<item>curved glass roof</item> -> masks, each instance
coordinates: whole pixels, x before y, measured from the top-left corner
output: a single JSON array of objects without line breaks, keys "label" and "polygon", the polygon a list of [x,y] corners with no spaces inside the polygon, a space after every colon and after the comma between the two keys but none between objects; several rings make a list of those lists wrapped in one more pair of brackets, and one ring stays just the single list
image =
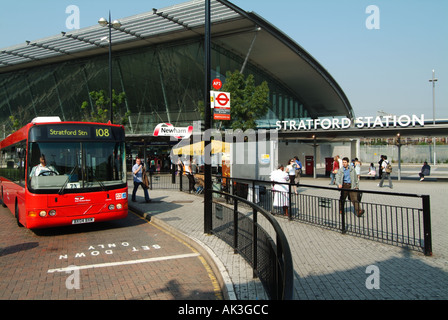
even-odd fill
[{"label": "curved glass roof", "polygon": [[[329,73],[305,50],[281,31],[260,16],[252,12],[247,12],[228,1],[222,0],[211,0],[212,42],[243,58],[248,56],[249,62],[262,70],[280,83],[304,103],[304,107],[312,118],[335,116],[353,117],[353,110],[343,91]],[[204,0],[195,0],[121,19],[121,27],[112,29],[112,47],[114,52],[136,48],[191,39],[199,39],[203,37],[205,20]],[[27,41],[21,44],[0,50],[0,74],[8,73],[41,65],[106,54],[108,50],[108,28],[97,25],[33,41]]]}]

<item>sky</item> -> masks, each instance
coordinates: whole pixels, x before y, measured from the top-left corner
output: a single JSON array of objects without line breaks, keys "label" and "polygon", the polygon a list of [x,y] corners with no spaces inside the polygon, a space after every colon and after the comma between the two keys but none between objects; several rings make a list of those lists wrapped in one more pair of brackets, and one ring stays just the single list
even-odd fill
[{"label": "sky", "polygon": [[[234,4],[246,11],[257,13],[279,29],[313,56],[332,76],[348,97],[356,116],[377,116],[379,111],[396,115],[424,114],[426,119],[433,119],[433,101],[432,70],[435,69],[435,115],[437,119],[448,119],[448,24],[446,18],[448,11],[448,0],[245,0],[232,0]],[[74,5],[79,9],[79,28],[95,25],[100,17],[107,17],[110,9],[113,20],[185,2],[181,0],[39,0],[15,0],[2,3],[0,7],[0,50],[6,47],[59,34],[63,31],[69,31],[66,21],[73,12],[65,12],[69,6]]]}]

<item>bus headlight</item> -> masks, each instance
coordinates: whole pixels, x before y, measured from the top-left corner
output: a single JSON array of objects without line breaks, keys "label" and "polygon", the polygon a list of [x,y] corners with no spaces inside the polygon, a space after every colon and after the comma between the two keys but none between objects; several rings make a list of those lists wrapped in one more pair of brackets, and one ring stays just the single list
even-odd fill
[{"label": "bus headlight", "polygon": [[111,203],[108,207],[109,210],[114,210],[115,208],[116,207],[112,204]]},{"label": "bus headlight", "polygon": [[56,214],[56,210],[50,210],[49,213],[50,216],[55,216]]},{"label": "bus headlight", "polygon": [[116,205],[116,207],[118,210],[122,209],[122,204],[120,203]]},{"label": "bus headlight", "polygon": [[39,212],[39,216],[41,217],[45,217],[47,214],[47,212],[43,210]]}]

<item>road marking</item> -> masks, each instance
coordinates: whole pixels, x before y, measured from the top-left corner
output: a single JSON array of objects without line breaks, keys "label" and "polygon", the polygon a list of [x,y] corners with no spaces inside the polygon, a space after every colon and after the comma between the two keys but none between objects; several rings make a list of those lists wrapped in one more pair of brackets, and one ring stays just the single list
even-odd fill
[{"label": "road marking", "polygon": [[188,254],[185,254],[169,256],[161,257],[150,258],[144,259],[115,262],[98,264],[94,264],[82,266],[70,266],[65,268],[49,269],[46,273],[63,272],[70,272],[76,270],[82,270],[87,269],[100,268],[118,266],[136,264],[153,262],[170,260],[177,259],[187,258],[199,256],[199,253],[192,253]]},{"label": "road marking", "polygon": [[[170,232],[161,226],[157,225],[158,224],[151,223],[152,226],[156,228],[169,235],[189,248],[194,252],[198,254],[200,260],[206,270],[214,288],[215,296],[218,300],[223,300],[222,290],[216,277],[212,269],[207,262],[198,252],[195,248],[176,235],[172,232]],[[135,213],[134,214],[136,215],[141,219],[146,221],[146,223],[150,223],[148,220],[141,216]],[[194,238],[193,241],[195,241]]]}]

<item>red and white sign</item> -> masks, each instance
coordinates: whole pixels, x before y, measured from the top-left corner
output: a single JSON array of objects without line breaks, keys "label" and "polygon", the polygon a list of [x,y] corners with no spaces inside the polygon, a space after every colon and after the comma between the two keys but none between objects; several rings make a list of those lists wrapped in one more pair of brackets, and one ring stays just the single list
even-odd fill
[{"label": "red and white sign", "polygon": [[211,106],[214,110],[214,120],[230,120],[230,93],[228,92],[223,92],[211,91]]},{"label": "red and white sign", "polygon": [[215,109],[214,107],[214,120],[231,120],[230,108],[220,108],[216,107]]},{"label": "red and white sign", "polygon": [[215,107],[222,108],[230,108],[230,93],[228,92],[224,92],[212,91],[210,92],[211,96],[211,108],[217,108]]},{"label": "red and white sign", "polygon": [[222,81],[219,79],[215,79],[212,81],[212,85],[215,90],[220,90],[222,86]]},{"label": "red and white sign", "polygon": [[172,136],[178,139],[183,139],[188,137],[192,134],[193,130],[193,126],[185,127],[175,127],[169,123],[161,123],[156,126],[156,127],[153,134],[155,137],[160,136]]}]

